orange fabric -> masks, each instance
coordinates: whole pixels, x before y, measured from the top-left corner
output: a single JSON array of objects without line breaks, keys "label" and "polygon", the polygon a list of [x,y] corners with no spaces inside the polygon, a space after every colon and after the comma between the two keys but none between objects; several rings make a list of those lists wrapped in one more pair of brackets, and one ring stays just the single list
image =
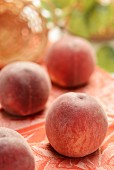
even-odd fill
[{"label": "orange fabric", "polygon": [[[97,67],[95,71],[93,74],[90,79],[89,83],[85,86],[75,89],[63,89],[59,87],[53,85],[50,97],[49,98],[47,105],[44,111],[35,115],[23,118],[11,116],[6,114],[3,110],[1,110],[0,119],[0,126],[3,126],[15,129],[16,130],[22,134],[27,140],[31,146],[33,150],[35,156],[36,162],[36,170],[71,170],[113,170],[114,168],[114,104],[113,106],[114,100],[114,78],[113,78],[108,74],[102,70],[98,68]],[[107,135],[104,141],[99,149],[94,153],[90,155],[83,158],[77,159],[64,157],[60,155],[56,152],[53,149],[50,145],[46,137],[45,130],[45,117],[49,106],[55,98],[64,93],[69,91],[82,92],[88,93],[89,94],[95,97],[100,101],[104,108],[108,116],[109,127],[108,130]]]}]

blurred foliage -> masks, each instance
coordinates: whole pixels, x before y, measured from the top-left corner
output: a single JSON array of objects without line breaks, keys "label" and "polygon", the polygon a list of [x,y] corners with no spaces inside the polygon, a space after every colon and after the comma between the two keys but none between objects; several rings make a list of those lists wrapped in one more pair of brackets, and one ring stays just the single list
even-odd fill
[{"label": "blurred foliage", "polygon": [[62,8],[62,9],[68,6],[73,4],[75,1],[76,0],[52,0],[52,2],[56,8]]},{"label": "blurred foliage", "polygon": [[109,72],[114,72],[114,48],[113,48],[108,45],[106,45],[102,46],[98,51],[97,54],[98,58],[97,56],[97,61],[98,63],[97,64],[101,67],[108,71]]},{"label": "blurred foliage", "polygon": [[[97,42],[105,40],[109,40],[114,37],[114,1],[112,0],[108,0],[110,1],[102,0],[42,0],[41,3],[42,7],[42,11],[47,20],[47,25],[49,29],[50,29],[56,26],[73,34],[76,35],[83,37],[89,40],[97,41]],[[97,55],[97,59],[98,63],[97,64],[101,67],[110,72],[114,72],[114,49],[108,45],[104,45],[98,50]]]},{"label": "blurred foliage", "polygon": [[54,25],[67,30],[75,35],[78,35],[88,39],[92,39],[92,37],[99,35],[105,34],[105,30],[109,30],[111,34],[112,34],[114,27],[114,3],[110,3],[112,2],[106,4],[104,3],[100,0],[42,0],[41,3],[43,10],[45,10],[49,13],[48,17],[46,16],[48,22],[52,22]]}]

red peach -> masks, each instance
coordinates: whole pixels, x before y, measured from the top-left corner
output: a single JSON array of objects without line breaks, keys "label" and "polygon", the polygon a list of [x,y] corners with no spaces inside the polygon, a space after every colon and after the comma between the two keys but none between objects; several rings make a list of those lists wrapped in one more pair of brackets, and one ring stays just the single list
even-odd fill
[{"label": "red peach", "polygon": [[51,106],[48,111],[48,114],[46,120],[46,133],[49,141],[53,148],[59,153],[65,156],[72,157],[82,157],[92,153],[97,150],[103,141],[105,137],[107,129],[108,124],[106,115],[103,109],[99,103],[93,97],[83,93],[76,93],[70,92],[60,96],[56,99],[55,100]]},{"label": "red peach", "polygon": [[13,130],[6,128],[4,128],[0,127],[0,170],[35,170],[35,161],[33,153],[30,147],[24,138],[17,132]]},{"label": "red peach", "polygon": [[62,38],[53,44],[47,55],[46,59],[46,63],[49,74],[52,81],[53,82],[61,86],[66,87],[73,87],[77,86],[82,85],[88,82],[89,79],[94,70],[95,64],[95,53],[92,46],[91,45],[88,41],[82,38],[81,38],[68,35],[63,37]]},{"label": "red peach", "polygon": [[30,62],[15,62],[13,63],[8,65],[4,67],[0,73],[0,100],[1,104],[4,109],[5,110],[11,114],[15,115],[19,115],[23,116],[33,114],[40,111],[44,108],[47,101],[50,93],[51,85],[50,80],[48,75],[40,65]]}]

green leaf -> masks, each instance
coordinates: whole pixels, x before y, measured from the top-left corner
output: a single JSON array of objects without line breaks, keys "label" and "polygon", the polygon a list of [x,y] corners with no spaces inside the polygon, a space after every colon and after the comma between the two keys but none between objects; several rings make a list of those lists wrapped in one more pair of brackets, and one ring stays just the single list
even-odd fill
[{"label": "green leaf", "polygon": [[81,2],[83,6],[83,11],[87,11],[91,9],[96,2],[96,0],[87,0],[89,1],[85,0],[82,0]]},{"label": "green leaf", "polygon": [[114,49],[112,47],[108,46],[104,45],[106,46],[103,46],[98,50],[97,55],[97,64],[101,67],[107,71],[112,72],[114,72]]},{"label": "green leaf", "polygon": [[90,34],[97,34],[103,31],[103,29],[104,29],[109,25],[110,21],[111,12],[110,10],[110,6],[103,6],[99,4],[97,4],[89,14],[88,18],[88,22],[89,26],[88,24]]},{"label": "green leaf", "polygon": [[49,2],[45,0],[42,0],[41,3],[42,8],[50,11],[51,10]]},{"label": "green leaf", "polygon": [[57,9],[58,8],[64,8],[69,6],[76,2],[76,0],[51,0]]},{"label": "green leaf", "polygon": [[85,17],[84,14],[79,11],[75,11],[77,10],[73,11],[70,17],[69,22],[67,27],[68,31],[76,35],[85,37],[86,39],[88,36],[88,31],[87,22]]}]

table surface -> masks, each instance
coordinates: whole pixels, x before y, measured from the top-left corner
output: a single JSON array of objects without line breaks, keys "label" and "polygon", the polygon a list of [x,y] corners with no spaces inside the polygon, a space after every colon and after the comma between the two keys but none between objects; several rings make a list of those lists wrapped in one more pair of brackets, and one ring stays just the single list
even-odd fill
[{"label": "table surface", "polygon": [[[52,87],[51,93],[45,109],[41,112],[31,116],[25,117],[24,118],[20,117],[11,116],[7,113],[1,108],[0,115],[0,126],[4,127],[8,127],[18,131],[20,133],[24,136],[29,143],[34,153],[36,161],[36,170],[91,170],[113,170],[114,168],[114,103],[114,78],[112,77],[107,73],[101,69],[97,67],[96,68],[87,85],[79,88],[68,89],[64,89],[54,85]],[[54,99],[58,97],[60,95],[67,92],[72,92],[82,92],[87,93],[95,97],[103,106],[108,116],[108,121],[109,125],[107,135],[101,146],[97,151],[92,154],[82,158],[70,158],[64,157],[58,154],[50,145],[46,137],[45,130],[45,118],[47,111],[48,108]]]}]

